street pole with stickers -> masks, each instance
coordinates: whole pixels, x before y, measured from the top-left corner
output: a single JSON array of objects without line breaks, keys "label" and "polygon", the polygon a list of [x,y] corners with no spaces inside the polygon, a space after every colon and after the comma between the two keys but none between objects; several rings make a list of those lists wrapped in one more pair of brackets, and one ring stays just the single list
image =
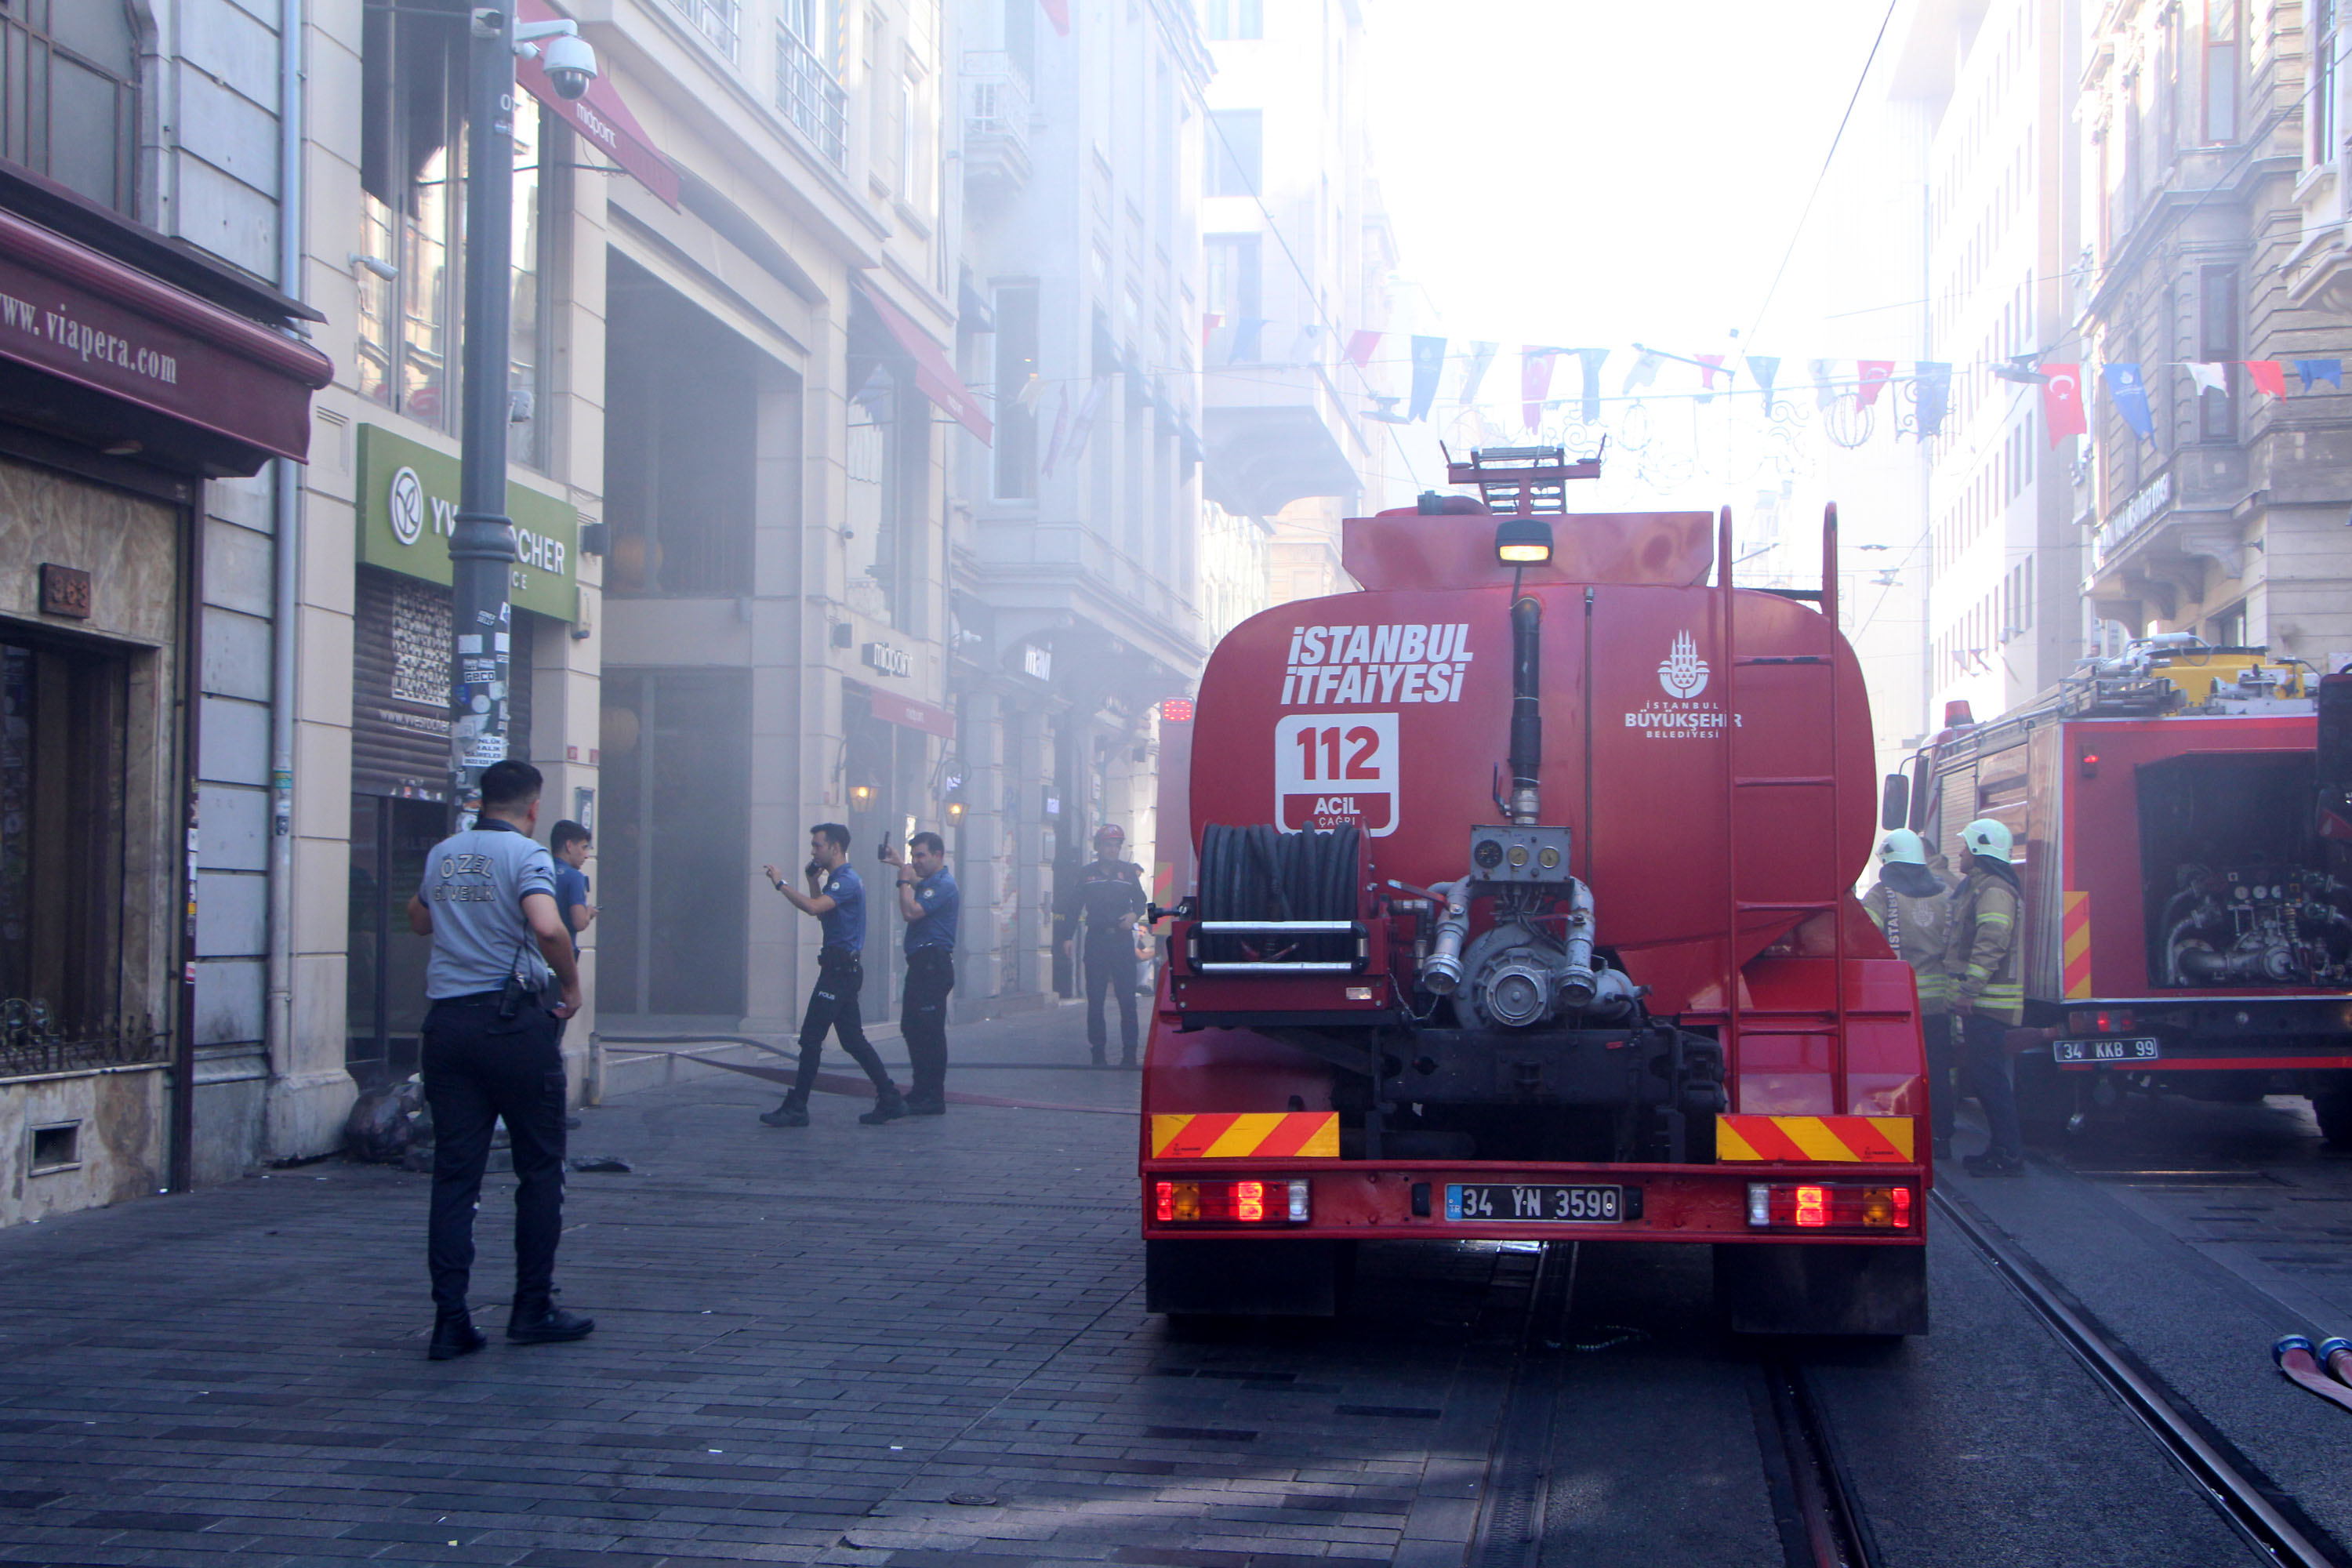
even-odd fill
[{"label": "street pole with stickers", "polygon": [[511,576],[517,558],[513,528],[506,509],[511,316],[512,199],[517,55],[540,57],[557,92],[577,99],[597,72],[593,54],[570,20],[517,25],[510,8],[474,7],[470,16],[460,497],[448,547],[452,564],[451,746],[453,796],[461,825],[469,826],[478,809],[481,772],[507,755],[512,632]]}]

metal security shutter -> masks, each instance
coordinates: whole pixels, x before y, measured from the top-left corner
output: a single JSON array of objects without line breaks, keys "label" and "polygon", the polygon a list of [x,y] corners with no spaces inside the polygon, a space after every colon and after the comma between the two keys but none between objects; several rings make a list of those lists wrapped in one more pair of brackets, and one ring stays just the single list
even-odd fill
[{"label": "metal security shutter", "polygon": [[[440,800],[447,797],[448,751],[447,688],[451,632],[451,591],[442,585],[362,565],[357,569],[353,700],[352,786],[354,794]],[[509,755],[530,757],[531,655],[541,617],[515,611],[509,703]]]},{"label": "metal security shutter", "polygon": [[362,565],[356,572],[352,727],[352,790],[356,794],[446,800],[449,759],[447,693],[451,630],[451,592],[445,586]]}]

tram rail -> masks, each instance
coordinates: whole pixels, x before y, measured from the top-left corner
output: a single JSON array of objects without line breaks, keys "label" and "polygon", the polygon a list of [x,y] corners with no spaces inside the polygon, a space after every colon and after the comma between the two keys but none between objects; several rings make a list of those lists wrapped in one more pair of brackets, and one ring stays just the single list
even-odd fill
[{"label": "tram rail", "polygon": [[2097,1319],[1969,1202],[1938,1186],[1930,1195],[1938,1215],[1969,1241],[2025,1304],[2143,1426],[2220,1513],[2263,1560],[2290,1568],[2352,1568],[2352,1556],[2225,1437],[2211,1428],[2174,1392],[2099,1322]]}]

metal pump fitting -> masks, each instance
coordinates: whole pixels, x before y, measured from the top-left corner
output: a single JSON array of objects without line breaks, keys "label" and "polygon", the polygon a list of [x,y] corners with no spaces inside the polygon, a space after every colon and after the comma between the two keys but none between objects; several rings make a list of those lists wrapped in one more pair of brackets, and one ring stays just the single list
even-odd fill
[{"label": "metal pump fitting", "polygon": [[1462,948],[1466,938],[1469,915],[1469,890],[1466,879],[1433,885],[1428,891],[1444,900],[1444,912],[1437,923],[1436,936],[1430,955],[1421,967],[1422,986],[1436,995],[1452,995],[1463,980]]},{"label": "metal pump fitting", "polygon": [[1561,965],[1560,993],[1570,1006],[1583,1006],[1593,999],[1598,985],[1593,965],[1594,900],[1590,885],[1580,879],[1573,883],[1566,920],[1565,951]]}]

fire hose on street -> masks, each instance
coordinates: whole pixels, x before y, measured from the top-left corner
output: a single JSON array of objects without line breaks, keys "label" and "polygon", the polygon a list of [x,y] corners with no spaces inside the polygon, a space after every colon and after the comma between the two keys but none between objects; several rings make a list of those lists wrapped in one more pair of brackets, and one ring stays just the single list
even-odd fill
[{"label": "fire hose on street", "polygon": [[2273,1346],[2273,1356],[2281,1372],[2302,1388],[2352,1411],[2352,1340],[2333,1336],[2315,1346],[2308,1337],[2290,1334]]}]

